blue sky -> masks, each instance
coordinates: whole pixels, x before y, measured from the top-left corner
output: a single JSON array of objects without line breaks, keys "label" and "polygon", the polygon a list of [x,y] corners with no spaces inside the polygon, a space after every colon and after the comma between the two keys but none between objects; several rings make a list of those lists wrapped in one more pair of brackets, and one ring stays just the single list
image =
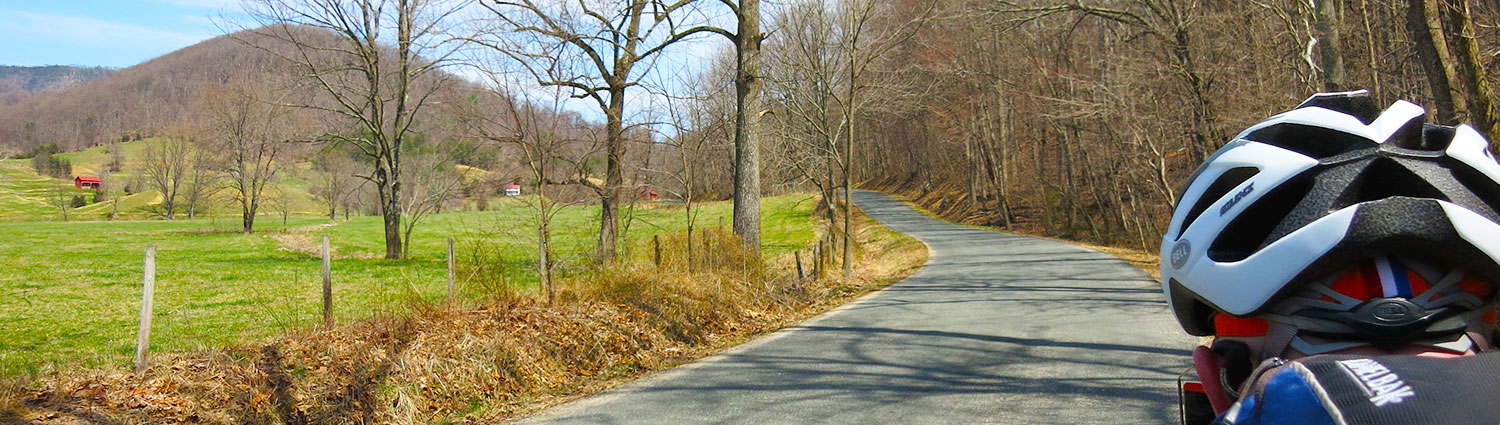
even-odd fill
[{"label": "blue sky", "polygon": [[[72,65],[125,68],[222,34],[223,15],[236,15],[240,10],[239,0],[0,0],[0,65],[17,66]],[[729,44],[716,36],[703,36],[698,42],[688,43],[668,51],[648,80],[656,80],[654,84],[677,88],[682,82],[676,81],[704,68],[708,57]],[[633,89],[626,102],[633,111],[666,100],[659,95]],[[565,108],[579,112],[590,120],[603,120],[597,107],[584,100],[570,99],[564,102]],[[454,68],[455,72],[477,81],[485,80],[462,68]],[[633,120],[648,121],[664,118],[635,116]],[[539,93],[553,90],[536,89]]]},{"label": "blue sky", "polygon": [[222,11],[238,11],[237,0],[0,0],[0,65],[28,66],[51,65],[79,65],[121,68],[133,65],[221,34],[214,22]]}]

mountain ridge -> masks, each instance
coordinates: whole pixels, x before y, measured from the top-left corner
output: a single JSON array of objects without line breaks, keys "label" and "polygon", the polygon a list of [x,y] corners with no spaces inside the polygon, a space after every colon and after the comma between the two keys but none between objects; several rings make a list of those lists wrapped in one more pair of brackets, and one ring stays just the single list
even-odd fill
[{"label": "mountain ridge", "polygon": [[[297,73],[274,52],[291,47],[273,44],[252,46],[250,40],[259,40],[252,29],[214,37],[126,68],[117,70],[50,92],[30,94],[12,103],[0,102],[0,154],[19,154],[41,145],[55,143],[64,151],[76,151],[117,141],[160,135],[175,128],[200,124],[204,113],[214,101],[213,97],[235,92],[242,88],[286,91],[304,96],[299,102],[321,102],[325,94],[297,88]],[[302,40],[331,45],[340,42],[337,34],[304,26]],[[466,92],[477,87],[453,87]]]},{"label": "mountain ridge", "polygon": [[62,92],[72,87],[112,72],[116,69],[102,67],[67,65],[22,66],[11,65],[0,65],[0,105],[9,105],[18,103],[39,94]]}]

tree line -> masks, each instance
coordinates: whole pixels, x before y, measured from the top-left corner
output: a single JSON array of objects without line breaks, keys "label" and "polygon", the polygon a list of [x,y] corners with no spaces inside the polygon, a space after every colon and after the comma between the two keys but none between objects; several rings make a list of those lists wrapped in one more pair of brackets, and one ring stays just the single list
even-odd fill
[{"label": "tree line", "polygon": [[[734,199],[734,230],[748,246],[759,246],[758,201],[760,193],[810,189],[822,194],[828,236],[848,259],[855,250],[848,238],[852,205],[838,201],[860,184],[941,200],[937,208],[983,224],[1150,249],[1160,236],[1181,179],[1236,131],[1318,91],[1367,89],[1383,103],[1405,98],[1431,106],[1437,123],[1468,122],[1491,135],[1500,121],[1489,84],[1498,3],[1466,0],[1266,0],[1228,3],[1185,0],[1055,1],[969,0],[793,0],[764,6],[754,0],[622,0],[595,2],[364,0],[248,0],[243,28],[227,39],[258,53],[260,68],[284,77],[271,84],[215,84],[226,92],[200,111],[162,113],[201,125],[171,140],[214,140],[218,175],[228,180],[249,230],[266,183],[285,173],[282,158],[320,152],[312,167],[330,183],[314,190],[334,215],[350,196],[325,188],[362,186],[369,212],[382,216],[388,257],[397,259],[420,216],[471,196],[453,179],[431,179],[464,162],[526,185],[542,218],[564,205],[586,202],[602,205],[595,256],[600,263],[612,262],[630,204],[646,190],[659,189],[689,204],[701,199]],[[539,273],[547,274],[549,224],[544,218],[537,229]],[[0,131],[38,141],[36,125],[6,122]],[[62,127],[79,134],[99,125],[87,115]],[[193,181],[190,173],[167,171],[165,181]],[[191,162],[193,155],[156,155]]]},{"label": "tree line", "polygon": [[[1494,66],[1493,42],[1500,3],[1463,0],[1319,0],[1231,2],[1172,0],[1070,1],[945,0],[933,2],[937,10],[883,60],[868,79],[855,84],[877,92],[878,104],[852,120],[869,128],[853,141],[855,178],[905,190],[914,196],[944,196],[943,207],[974,222],[1078,239],[1155,249],[1180,185],[1204,159],[1244,127],[1293,106],[1314,92],[1366,89],[1383,105],[1403,98],[1429,107],[1434,123],[1469,123],[1487,135],[1497,135],[1489,70]],[[910,13],[899,13],[883,28],[895,34]],[[792,80],[819,88],[809,77]],[[884,3],[886,10],[899,10],[900,4]]]}]

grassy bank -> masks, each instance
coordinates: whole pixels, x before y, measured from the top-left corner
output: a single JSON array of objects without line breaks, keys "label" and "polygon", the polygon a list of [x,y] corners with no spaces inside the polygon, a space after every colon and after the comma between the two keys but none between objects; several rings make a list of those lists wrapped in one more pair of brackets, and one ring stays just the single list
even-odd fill
[{"label": "grassy bank", "polygon": [[[558,300],[550,306],[534,288],[516,287],[485,302],[461,306],[416,302],[406,314],[388,314],[221,349],[179,352],[163,356],[145,373],[135,374],[108,367],[51,375],[0,390],[0,418],[19,423],[135,422],[274,423],[491,423],[589,393],[720,350],[810,316],[911,273],[925,261],[927,250],[919,243],[865,220],[859,227],[861,274],[852,279],[797,279],[791,256],[768,254],[768,267],[755,266],[733,237],[715,229],[697,235],[694,261],[688,262],[685,234],[665,234],[662,267],[638,254],[605,271],[575,273],[560,284]],[[782,207],[801,214],[811,213],[811,204],[788,197]],[[787,252],[798,247],[793,239],[780,240]],[[789,224],[767,220],[767,229]]]},{"label": "grassy bank", "polygon": [[[101,365],[124,365],[133,355],[140,291],[142,252],[146,245],[157,245],[158,257],[152,348],[154,352],[210,349],[249,340],[263,339],[310,326],[321,319],[321,285],[315,248],[322,233],[330,234],[334,253],[335,316],[339,322],[404,311],[412,301],[434,301],[446,296],[445,238],[456,237],[462,269],[477,261],[498,263],[489,276],[459,275],[463,299],[481,299],[497,289],[496,282],[523,288],[535,281],[530,211],[512,202],[491,211],[441,214],[428,217],[415,230],[409,260],[384,261],[379,217],[363,217],[331,225],[325,218],[293,217],[284,225],[279,218],[262,217],[257,225],[262,233],[240,235],[238,218],[212,220],[0,223],[0,252],[9,266],[0,270],[0,376],[13,376]],[[804,195],[789,195],[765,200],[766,243],[772,256],[809,244],[814,237],[810,221],[813,199]],[[555,238],[563,275],[586,268],[596,235],[598,207],[571,207],[558,214]],[[625,246],[642,247],[654,235],[680,232],[686,227],[679,208],[637,208]],[[712,224],[729,215],[728,203],[706,204],[699,219]],[[639,259],[645,252],[635,248],[631,254]]]}]

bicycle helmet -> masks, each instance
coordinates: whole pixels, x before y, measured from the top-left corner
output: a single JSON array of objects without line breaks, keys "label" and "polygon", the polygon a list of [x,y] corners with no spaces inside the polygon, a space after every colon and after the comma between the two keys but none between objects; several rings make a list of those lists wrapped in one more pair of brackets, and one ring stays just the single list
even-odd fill
[{"label": "bicycle helmet", "polygon": [[[1193,336],[1215,335],[1215,313],[1243,318],[1259,315],[1311,283],[1377,258],[1418,259],[1442,270],[1460,270],[1490,282],[1500,282],[1500,168],[1483,137],[1468,125],[1448,126],[1426,124],[1422,107],[1400,100],[1383,111],[1362,91],[1315,94],[1293,109],[1245,129],[1198,168],[1182,190],[1161,246],[1161,280],[1168,303],[1182,327]],[[1320,325],[1337,322],[1359,329],[1358,321],[1370,320],[1374,330],[1396,307],[1372,307],[1365,314],[1321,317]],[[1422,336],[1424,324],[1403,324],[1405,335]],[[1332,324],[1319,329],[1332,332]]]}]

